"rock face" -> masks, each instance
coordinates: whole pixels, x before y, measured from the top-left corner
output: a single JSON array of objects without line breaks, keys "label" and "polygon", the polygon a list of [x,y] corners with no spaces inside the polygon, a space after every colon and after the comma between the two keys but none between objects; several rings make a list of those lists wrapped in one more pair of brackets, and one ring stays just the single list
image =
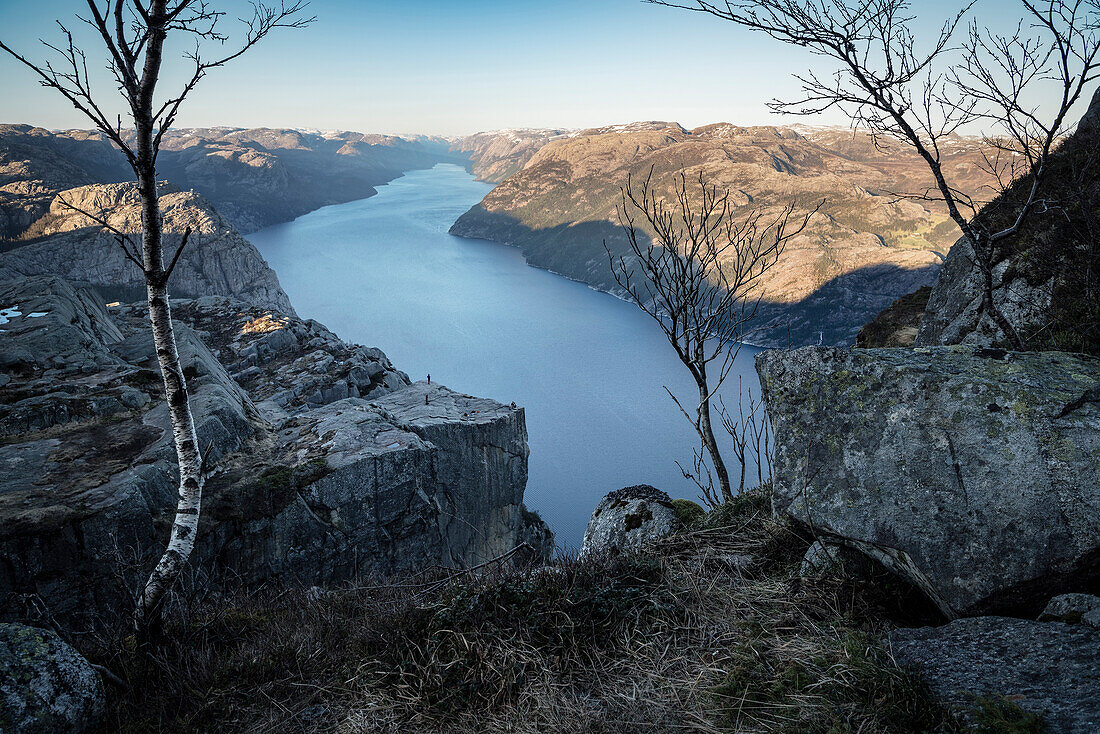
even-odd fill
[{"label": "rock face", "polygon": [[[989,314],[980,313],[982,282],[981,273],[974,264],[973,250],[967,239],[959,239],[946,257],[940,276],[929,297],[914,343],[920,346],[965,344],[975,346],[992,346],[1000,343],[1000,331]],[[1004,259],[994,269],[994,302],[1016,330],[1025,333],[1039,328],[1044,324],[1051,306],[1054,287],[1053,279],[1034,284],[1014,266],[1011,260]]]},{"label": "rock face", "polygon": [[604,554],[626,554],[643,552],[659,539],[665,537],[681,526],[673,507],[671,498],[664,492],[648,485],[638,485],[614,491],[604,497],[594,511],[585,532],[580,553],[581,557]]},{"label": "rock face", "polygon": [[85,659],[53,632],[17,624],[0,624],[0,730],[12,734],[78,734],[94,729],[105,711],[105,698],[99,676]]},{"label": "rock face", "polygon": [[[1074,133],[1062,142],[1046,164],[1041,198],[1058,202],[1058,206],[1033,212],[1016,235],[1000,241],[994,253],[993,301],[1018,333],[1028,349],[1052,349],[1100,353],[1100,334],[1095,326],[1097,305],[1090,295],[1096,286],[1094,217],[1083,212],[1094,212],[1100,204],[1100,171],[1090,162],[1100,139],[1100,91]],[[969,241],[961,238],[951,249],[921,318],[915,344],[921,346],[964,344],[980,346],[1011,346],[988,313],[981,312],[982,278]],[[1023,178],[978,213],[977,221],[992,232],[1002,231],[1014,223],[1032,183]]]},{"label": "rock face", "polygon": [[479,180],[499,183],[523,169],[527,162],[549,141],[569,137],[570,131],[554,129],[509,129],[477,133],[461,139],[454,143],[452,150],[469,155],[469,167]]},{"label": "rock face", "polygon": [[[674,122],[642,122],[587,130],[547,139],[517,170],[453,224],[451,234],[512,244],[522,250],[528,262],[613,293],[621,292],[611,273],[605,244],[615,255],[630,254],[617,217],[621,188],[628,180],[643,181],[652,169],[652,185],[658,196],[669,196],[682,172],[690,182],[700,174],[729,194],[734,216],[744,219],[757,210],[770,222],[793,202],[797,219],[824,203],[803,232],[789,242],[777,264],[763,277],[758,325],[773,327],[752,337],[755,343],[772,345],[805,344],[851,344],[862,326],[898,297],[935,282],[943,256],[959,233],[940,206],[896,199],[890,192],[921,192],[933,183],[925,163],[903,145],[884,142],[881,149],[865,134],[837,129],[749,127],[720,123],[687,130]],[[956,138],[945,148],[946,168],[959,188],[977,193],[988,181],[981,172],[981,144],[976,139]],[[522,134],[513,142],[506,134],[489,145],[470,142],[476,172],[482,160],[507,162],[507,158],[478,157],[496,146],[526,150]]]},{"label": "rock face", "polygon": [[[140,233],[140,202],[135,189],[130,183],[86,186],[61,192],[53,201],[48,212],[36,225],[35,238],[0,254],[0,281],[24,276],[57,275],[76,283],[89,285],[109,299],[126,301],[144,299],[144,281],[136,266],[126,259],[114,236],[71,206],[103,218],[114,228],[125,233]],[[165,252],[174,252],[187,228],[192,228],[192,235],[172,277],[168,288],[174,296],[194,297],[208,295],[232,296],[249,303],[293,314],[293,309],[276,276],[256,249],[200,196],[165,185],[161,188],[161,208],[164,216]]]},{"label": "rock face", "polygon": [[980,617],[957,620],[940,628],[898,629],[890,637],[892,651],[900,664],[914,666],[921,671],[938,697],[967,709],[974,704],[970,695],[1009,697],[1026,711],[1043,715],[1047,731],[1062,734],[1094,734],[1100,727],[1100,631],[1053,622],[1045,623],[997,617]]},{"label": "rock face", "polygon": [[1084,624],[1096,629],[1100,629],[1100,597],[1088,594],[1071,593],[1057,596],[1050,601],[1040,617],[1040,621],[1058,621],[1073,624]]},{"label": "rock face", "polygon": [[114,183],[128,180],[133,174],[125,160],[102,134],[86,131],[71,131],[61,134],[28,125],[0,125],[0,239],[15,237],[24,232],[46,212],[57,193],[63,190],[94,183]]},{"label": "rock face", "polygon": [[1052,594],[1097,584],[1100,574],[1100,400],[1094,388],[1100,381],[1100,360],[1057,353],[1009,353],[957,347],[945,348],[842,350],[809,347],[791,351],[768,351],[757,356],[757,366],[775,437],[774,511],[810,526],[828,540],[860,550],[915,583],[950,617],[1003,610],[1036,615]]},{"label": "rock face", "polygon": [[[220,471],[207,483],[194,565],[218,579],[226,572],[246,583],[268,580],[321,585],[373,572],[392,573],[431,565],[470,566],[500,555],[537,532],[522,504],[528,456],[523,410],[421,383],[411,386],[380,351],[344,343],[321,325],[223,297],[173,302],[178,339],[200,441]],[[23,598],[39,598],[59,619],[89,621],[126,605],[126,584],[134,585],[160,549],[174,511],[176,490],[174,450],[144,306],[105,307],[93,291],[74,288],[56,277],[0,284],[0,295],[21,312],[0,327],[0,471],[5,478],[0,507],[0,614],[19,616]]]}]

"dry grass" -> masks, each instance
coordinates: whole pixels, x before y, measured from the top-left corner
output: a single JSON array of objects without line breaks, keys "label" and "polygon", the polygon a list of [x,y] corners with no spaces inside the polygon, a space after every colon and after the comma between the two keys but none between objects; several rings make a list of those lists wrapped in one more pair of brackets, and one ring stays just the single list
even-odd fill
[{"label": "dry grass", "polygon": [[156,646],[142,651],[107,640],[89,653],[130,682],[131,691],[113,696],[108,730],[160,731],[400,733],[593,732],[915,732],[952,730],[950,719],[931,702],[921,684],[897,666],[877,640],[889,607],[866,586],[842,578],[801,581],[794,572],[809,540],[771,521],[764,494],[753,494],[695,521],[688,531],[664,542],[653,558],[568,562],[542,570],[504,570],[452,579],[439,572],[333,591],[267,590],[202,602]]}]

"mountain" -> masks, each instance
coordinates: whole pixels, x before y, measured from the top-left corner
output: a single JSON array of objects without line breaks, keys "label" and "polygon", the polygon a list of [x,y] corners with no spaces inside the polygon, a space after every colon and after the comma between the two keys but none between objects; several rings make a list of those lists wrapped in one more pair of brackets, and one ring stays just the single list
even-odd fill
[{"label": "mountain", "polygon": [[280,129],[215,129],[180,129],[165,137],[158,173],[182,188],[191,188],[203,194],[240,230],[246,233],[296,217],[318,208],[373,196],[378,187],[410,170],[429,168],[440,162],[463,163],[465,159],[450,152],[445,142],[430,138],[409,139],[393,136],[346,132],[322,133]]},{"label": "mountain", "polygon": [[[725,122],[688,130],[675,123],[655,121],[611,126],[551,137],[516,171],[455,223],[452,234],[504,242],[519,247],[531,263],[613,293],[619,290],[612,277],[604,244],[615,253],[626,252],[626,241],[616,219],[621,185],[644,178],[652,169],[656,189],[667,196],[681,172],[690,180],[702,173],[708,181],[730,191],[735,213],[743,217],[755,208],[772,218],[790,203],[799,217],[824,202],[803,233],[790,241],[783,256],[763,283],[761,321],[772,328],[753,339],[761,344],[852,343],[859,328],[899,296],[935,281],[943,257],[958,235],[943,209],[933,203],[897,197],[897,193],[924,193],[933,181],[922,161],[902,145],[848,129],[820,128],[739,127]],[[978,197],[989,180],[982,168],[980,140],[957,137],[945,151],[945,172],[961,189]],[[485,171],[506,169],[504,158],[492,159],[488,152],[506,147],[507,132],[482,139],[470,157],[480,156]]]},{"label": "mountain", "polygon": [[[414,139],[354,132],[307,132],[283,129],[202,128],[173,130],[165,136],[158,160],[158,175],[184,190],[192,189],[203,195],[238,229],[245,233],[293,218],[323,206],[369,197],[382,185],[409,170],[431,167],[440,162],[465,163],[465,155],[449,151],[449,144],[442,139],[418,136]],[[117,183],[133,179],[126,161],[100,133],[81,130],[53,132],[28,125],[0,125],[0,239],[18,237],[46,212],[54,196],[62,190],[93,183]]]},{"label": "mountain", "polygon": [[450,149],[468,156],[467,167],[479,180],[498,184],[520,170],[548,142],[569,136],[570,131],[555,129],[508,129],[479,133],[461,138]]}]

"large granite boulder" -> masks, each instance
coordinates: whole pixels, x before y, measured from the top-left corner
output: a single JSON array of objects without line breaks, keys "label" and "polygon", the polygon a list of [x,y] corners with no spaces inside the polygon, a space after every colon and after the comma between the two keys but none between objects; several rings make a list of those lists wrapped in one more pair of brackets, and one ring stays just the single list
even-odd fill
[{"label": "large granite boulder", "polygon": [[105,697],[99,676],[86,660],[54,632],[18,624],[0,624],[0,730],[8,734],[77,734],[94,729],[105,711]]},{"label": "large granite boulder", "polygon": [[949,616],[1005,611],[1037,614],[1052,594],[1094,586],[1100,577],[1100,393],[1100,359],[1053,353],[1008,353],[959,347],[852,350],[810,347],[789,351],[768,351],[757,355],[757,365],[775,437],[774,511],[803,523],[826,540],[858,549],[915,583]]},{"label": "large granite boulder", "polygon": [[[940,276],[930,295],[913,343],[919,346],[952,345],[961,344],[986,347],[1000,345],[1003,338],[991,315],[981,311],[983,277],[975,264],[973,248],[966,238],[960,238],[952,247],[944,261]],[[1035,282],[1028,272],[1016,267],[1013,260],[1005,258],[993,267],[994,302],[1005,317],[1019,333],[1025,334],[1040,328],[1046,323],[1052,302],[1055,283],[1054,276]]]},{"label": "large granite boulder", "polygon": [[999,617],[979,617],[957,620],[939,628],[898,629],[890,634],[891,649],[899,663],[917,668],[940,699],[965,711],[974,707],[974,697],[1007,697],[1028,712],[1041,715],[1050,734],[1095,734],[1100,728],[1100,630],[1052,622],[1046,623]]},{"label": "large granite boulder", "polygon": [[580,553],[581,558],[597,555],[631,554],[645,552],[658,540],[669,535],[682,525],[676,514],[671,498],[664,492],[648,485],[637,485],[616,490],[605,496],[596,507],[586,528]]},{"label": "large granite boulder", "polygon": [[[322,585],[373,573],[396,573],[433,565],[468,567],[499,556],[532,536],[523,503],[528,452],[523,409],[457,393],[437,384],[412,384],[380,351],[342,342],[320,324],[221,297],[174,302],[177,338],[199,438],[218,471],[206,485],[194,564],[212,577]],[[49,277],[0,285],[0,294],[49,313],[22,312],[0,327],[0,353],[28,354],[29,360],[0,360],[0,558],[0,615],[19,616],[26,602],[44,603],[57,619],[87,622],[126,606],[129,594],[162,548],[175,509],[176,485],[175,451],[144,306],[104,306],[96,293]]]}]

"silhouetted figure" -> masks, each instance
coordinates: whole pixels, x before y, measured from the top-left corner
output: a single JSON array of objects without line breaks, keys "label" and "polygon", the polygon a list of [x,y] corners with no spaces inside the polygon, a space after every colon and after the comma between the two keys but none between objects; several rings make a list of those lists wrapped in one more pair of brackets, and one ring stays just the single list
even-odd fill
[{"label": "silhouetted figure", "polygon": [[430,385],[431,381],[431,377],[429,372],[427,375],[427,381]]}]

